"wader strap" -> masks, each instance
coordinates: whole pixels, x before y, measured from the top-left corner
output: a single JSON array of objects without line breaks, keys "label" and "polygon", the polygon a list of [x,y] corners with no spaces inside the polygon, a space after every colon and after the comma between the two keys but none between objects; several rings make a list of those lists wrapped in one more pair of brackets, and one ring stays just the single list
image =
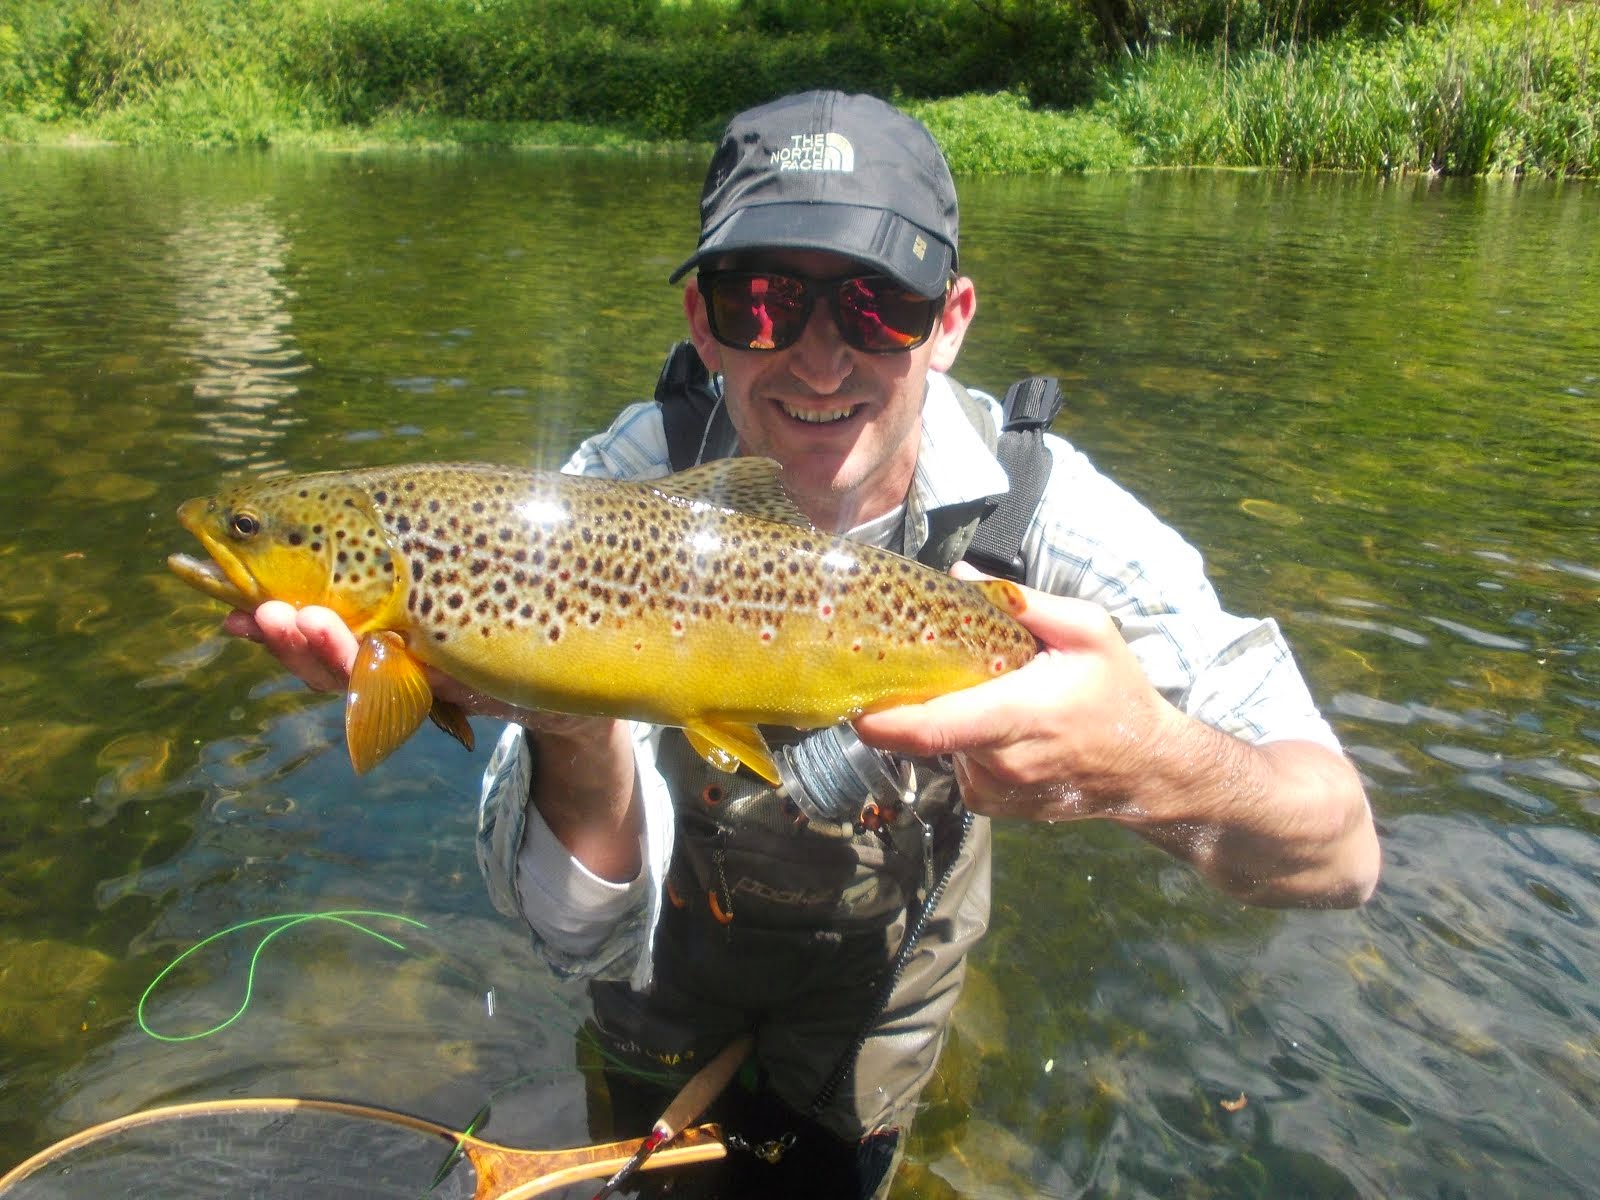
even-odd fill
[{"label": "wader strap", "polygon": [[1064,402],[1056,379],[1052,377],[1030,377],[1012,384],[1003,401],[1005,423],[996,454],[1010,481],[1010,490],[996,509],[981,521],[963,557],[984,572],[1021,582],[1026,568],[1021,555],[1021,546],[1036,511],[1053,464],[1042,437]]},{"label": "wader strap", "polygon": [[655,387],[654,398],[661,409],[672,471],[681,471],[698,463],[705,446],[723,433],[728,421],[719,392],[691,342],[685,339],[674,346],[662,368]]}]

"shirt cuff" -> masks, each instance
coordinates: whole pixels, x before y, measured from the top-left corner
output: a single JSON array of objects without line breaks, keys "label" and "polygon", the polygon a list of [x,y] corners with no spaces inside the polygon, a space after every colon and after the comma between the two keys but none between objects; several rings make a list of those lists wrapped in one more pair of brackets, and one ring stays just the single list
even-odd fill
[{"label": "shirt cuff", "polygon": [[638,903],[649,874],[643,868],[632,881],[621,883],[605,880],[585,868],[552,832],[535,805],[528,804],[524,836],[517,860],[516,877],[523,914],[546,941],[573,955],[586,958],[598,951],[631,907]]}]

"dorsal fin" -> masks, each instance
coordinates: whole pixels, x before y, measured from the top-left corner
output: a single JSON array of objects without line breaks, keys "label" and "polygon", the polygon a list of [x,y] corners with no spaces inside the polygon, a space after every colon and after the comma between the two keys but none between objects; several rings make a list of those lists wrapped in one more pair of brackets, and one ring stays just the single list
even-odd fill
[{"label": "dorsal fin", "polygon": [[669,496],[707,504],[809,529],[814,526],[798,508],[783,487],[780,463],[766,457],[736,457],[714,460],[650,482],[650,486]]}]

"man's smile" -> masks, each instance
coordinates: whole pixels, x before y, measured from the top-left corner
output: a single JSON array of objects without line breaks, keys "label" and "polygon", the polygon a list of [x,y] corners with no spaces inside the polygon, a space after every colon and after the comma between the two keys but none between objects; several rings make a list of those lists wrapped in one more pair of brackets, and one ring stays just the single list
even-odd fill
[{"label": "man's smile", "polygon": [[793,419],[810,424],[829,424],[845,420],[854,415],[864,406],[860,405],[845,405],[822,409],[814,408],[802,408],[779,400],[779,406],[785,414]]}]

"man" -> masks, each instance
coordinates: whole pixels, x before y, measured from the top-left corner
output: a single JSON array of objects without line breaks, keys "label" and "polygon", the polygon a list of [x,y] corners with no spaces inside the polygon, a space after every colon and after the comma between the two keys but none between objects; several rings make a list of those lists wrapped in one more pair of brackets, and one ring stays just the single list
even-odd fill
[{"label": "man", "polygon": [[[1311,700],[1274,623],[1224,614],[1193,550],[1063,441],[1048,437],[1049,479],[1022,544],[1023,622],[1042,647],[1025,667],[968,690],[857,719],[854,732],[917,781],[914,805],[818,812],[746,772],[724,775],[701,762],[678,732],[590,718],[518,713],[439,687],[476,711],[512,719],[486,777],[480,856],[496,905],[522,918],[556,969],[594,978],[595,1037],[612,1064],[620,1134],[643,1133],[665,1096],[625,1085],[628,1067],[680,1078],[744,1032],[755,1034],[753,1062],[721,1113],[736,1139],[720,1194],[883,1196],[960,990],[965,953],[988,922],[989,816],[1054,821],[1099,817],[1127,825],[1241,900],[1274,905],[1360,904],[1375,887],[1380,854],[1361,783]],[[995,407],[947,378],[978,305],[973,282],[959,273],[956,193],[942,154],[922,125],[874,98],[823,92],[785,98],[733,118],[706,177],[700,245],[679,270],[692,347],[720,384],[719,405],[699,440],[701,459],[743,453],[777,459],[792,499],[816,526],[950,567],[965,534],[944,518],[1005,495],[1009,482],[993,451]],[[228,619],[231,630],[263,642],[314,688],[342,689],[356,645],[331,613],[271,604]],[[578,450],[567,470],[647,479],[670,471],[662,405],[642,404]]]}]

